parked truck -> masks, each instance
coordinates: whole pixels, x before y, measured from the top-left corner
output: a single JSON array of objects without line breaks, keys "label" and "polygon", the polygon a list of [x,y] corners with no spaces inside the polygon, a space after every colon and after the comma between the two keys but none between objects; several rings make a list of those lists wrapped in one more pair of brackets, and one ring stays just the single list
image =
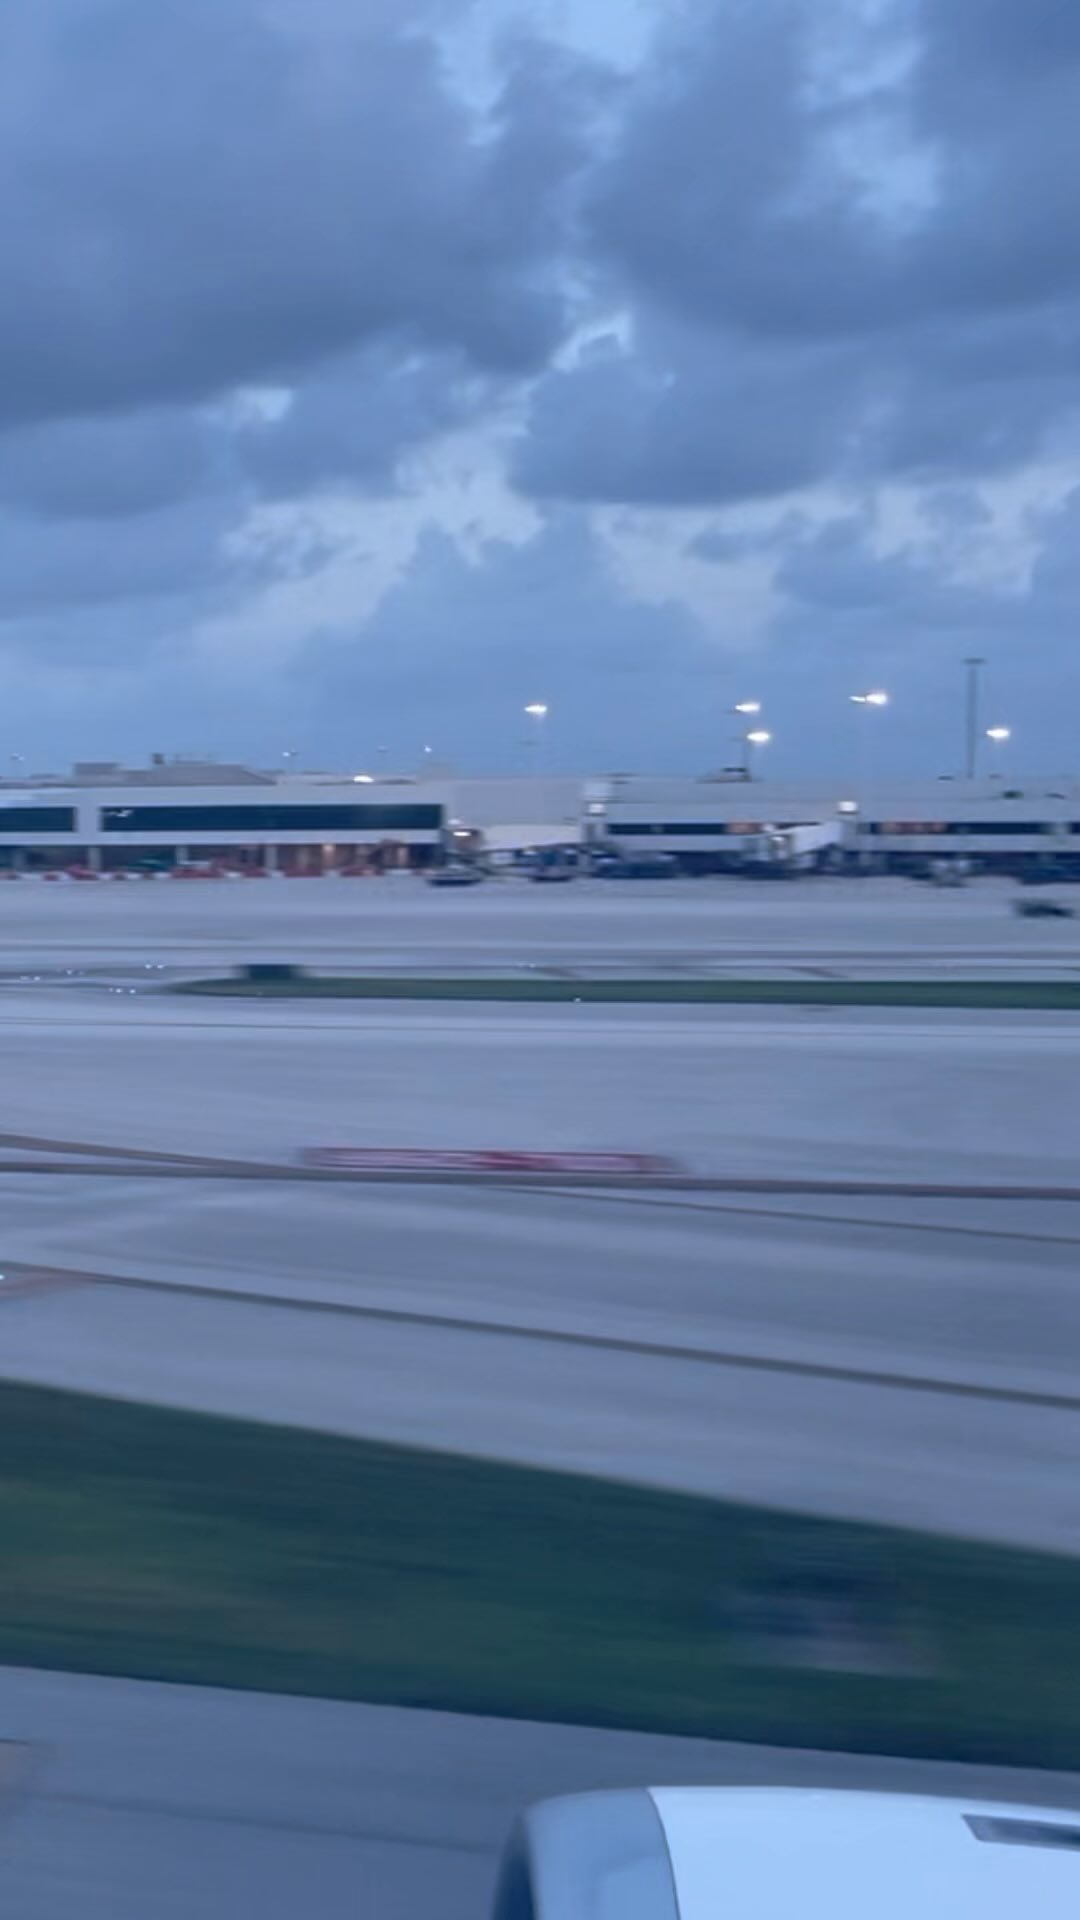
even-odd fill
[{"label": "parked truck", "polygon": [[830,863],[842,843],[843,827],[839,822],[815,822],[811,823],[767,828],[747,837],[740,859],[740,866],[747,874],[760,877],[785,877],[819,868]]}]

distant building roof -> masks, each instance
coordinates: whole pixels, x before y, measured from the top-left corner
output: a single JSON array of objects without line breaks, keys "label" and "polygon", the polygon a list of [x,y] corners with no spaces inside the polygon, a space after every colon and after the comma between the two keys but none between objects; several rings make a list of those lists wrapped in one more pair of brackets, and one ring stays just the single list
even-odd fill
[{"label": "distant building roof", "polygon": [[74,763],[71,774],[62,780],[65,785],[122,786],[231,786],[274,785],[277,776],[234,763],[225,763],[180,757],[155,756],[148,766],[131,769],[118,762],[82,761]]}]

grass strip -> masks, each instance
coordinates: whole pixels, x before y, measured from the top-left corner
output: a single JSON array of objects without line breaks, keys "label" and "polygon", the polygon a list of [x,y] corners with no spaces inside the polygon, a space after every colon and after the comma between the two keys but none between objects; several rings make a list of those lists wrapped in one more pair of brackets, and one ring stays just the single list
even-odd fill
[{"label": "grass strip", "polygon": [[627,980],[524,978],[388,978],[304,975],[291,979],[254,982],[238,977],[181,983],[173,991],[190,995],[234,997],[496,1002],[734,1004],[1043,1010],[1080,1010],[1080,981],[980,980],[777,980],[773,979]]},{"label": "grass strip", "polygon": [[1080,1763],[1080,1561],[684,1497],[580,1478],[17,1385],[0,1385],[0,1662],[746,1740],[1066,1768]]}]

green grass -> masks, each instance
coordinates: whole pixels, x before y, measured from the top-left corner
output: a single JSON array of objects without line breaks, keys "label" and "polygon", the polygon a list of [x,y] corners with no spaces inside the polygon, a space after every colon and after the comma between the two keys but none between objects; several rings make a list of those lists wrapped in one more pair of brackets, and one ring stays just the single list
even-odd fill
[{"label": "green grass", "polygon": [[183,983],[174,990],[186,994],[232,997],[326,998],[486,1001],[723,1004],[1080,1010],[1080,981],[964,980],[789,980],[785,979],[623,980],[543,978],[404,978],[336,977],[312,975],[277,981],[253,982],[239,977]]},{"label": "green grass", "polygon": [[[0,1386],[0,1662],[783,1743],[1067,1767],[1080,1765],[1080,1562],[650,1492],[617,1485],[12,1385]],[[910,1673],[799,1671],[753,1642],[765,1595],[809,1586],[825,1593],[835,1582],[910,1655]]]}]

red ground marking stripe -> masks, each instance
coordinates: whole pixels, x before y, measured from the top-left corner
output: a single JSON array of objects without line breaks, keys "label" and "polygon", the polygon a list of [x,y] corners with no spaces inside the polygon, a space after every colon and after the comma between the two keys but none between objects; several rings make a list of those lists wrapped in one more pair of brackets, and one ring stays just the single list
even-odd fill
[{"label": "red ground marking stripe", "polygon": [[486,1150],[342,1147],[315,1147],[303,1149],[300,1162],[307,1167],[359,1171],[431,1171],[512,1175],[531,1174],[556,1174],[628,1177],[672,1175],[678,1171],[677,1163],[667,1157],[647,1154],[570,1151]]},{"label": "red ground marking stripe", "polygon": [[83,1277],[73,1272],[8,1262],[0,1271],[0,1303],[14,1299],[85,1284]]}]

